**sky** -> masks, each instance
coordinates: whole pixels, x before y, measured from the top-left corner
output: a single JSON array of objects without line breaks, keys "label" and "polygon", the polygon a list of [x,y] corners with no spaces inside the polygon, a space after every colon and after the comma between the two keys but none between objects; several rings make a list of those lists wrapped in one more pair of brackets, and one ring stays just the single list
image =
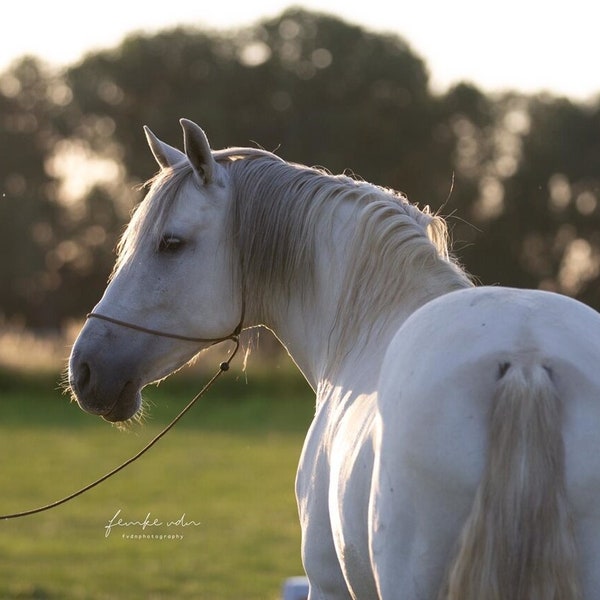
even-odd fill
[{"label": "sky", "polygon": [[88,3],[69,0],[35,0],[31,2],[16,1],[4,9],[0,23],[0,72],[23,54],[33,54],[53,65],[67,65],[75,62],[86,52],[115,46],[129,33],[135,31],[154,31],[178,25],[225,29],[252,24],[264,18],[276,16],[291,5],[300,5],[308,9],[329,13],[372,30],[401,35],[427,64],[433,89],[441,93],[457,81],[468,81],[488,92],[514,90],[530,93],[545,91],[583,102],[600,96],[600,35],[598,27],[600,8],[596,0],[570,0],[566,2],[542,2],[538,0],[506,0],[491,2],[484,0],[312,0],[227,0],[221,3],[208,0],[172,0],[168,2],[116,0]]}]

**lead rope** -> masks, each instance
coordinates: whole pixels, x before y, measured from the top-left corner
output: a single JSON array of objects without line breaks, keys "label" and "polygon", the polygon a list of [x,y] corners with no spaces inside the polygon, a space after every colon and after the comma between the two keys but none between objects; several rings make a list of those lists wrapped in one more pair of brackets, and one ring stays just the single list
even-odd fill
[{"label": "lead rope", "polygon": [[223,373],[229,370],[230,364],[237,353],[239,349],[240,342],[238,333],[223,339],[230,339],[235,343],[235,347],[228,359],[220,364],[219,369],[205,385],[168,425],[148,443],[136,454],[103,476],[75,492],[61,499],[46,505],[36,508],[11,514],[0,515],[0,520],[5,520],[23,517],[47,511],[66,503],[92,489],[116,474],[140,458],[174,427],[177,423],[193,406],[212,386]]}]

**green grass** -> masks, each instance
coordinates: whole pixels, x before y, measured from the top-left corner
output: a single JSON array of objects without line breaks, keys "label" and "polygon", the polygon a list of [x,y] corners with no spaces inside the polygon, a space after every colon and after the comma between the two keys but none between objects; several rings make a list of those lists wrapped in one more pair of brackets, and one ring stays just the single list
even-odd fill
[{"label": "green grass", "polygon": [[[87,599],[277,599],[285,577],[303,573],[299,554],[300,534],[293,490],[296,465],[313,409],[312,393],[298,376],[285,373],[272,377],[230,374],[221,379],[203,400],[142,459],[86,495],[46,513],[17,520],[0,521],[0,598]],[[56,389],[55,379],[42,378],[36,381],[0,373],[0,514],[41,505],[61,497],[103,474],[138,450],[170,420],[202,384],[180,377],[146,393],[152,406],[149,421],[124,432],[82,412]],[[123,522],[159,519],[163,525],[144,529],[137,525],[114,527],[106,538],[106,525],[119,509]],[[143,535],[183,535],[183,539],[128,539]],[[173,524],[185,514],[185,520],[201,523],[184,527]]]}]

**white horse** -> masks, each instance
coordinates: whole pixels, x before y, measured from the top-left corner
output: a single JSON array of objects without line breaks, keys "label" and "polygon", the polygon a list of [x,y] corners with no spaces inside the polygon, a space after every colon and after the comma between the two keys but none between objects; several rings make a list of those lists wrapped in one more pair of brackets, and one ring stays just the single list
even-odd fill
[{"label": "white horse", "polygon": [[[290,163],[262,150],[237,148],[212,152],[201,128],[183,119],[185,153],[165,144],[147,130],[148,142],[161,169],[124,234],[112,279],[95,310],[99,318],[88,320],[75,343],[70,361],[70,383],[81,407],[110,421],[127,420],[140,409],[140,388],[173,372],[210,343],[261,323],[274,330],[316,392],[316,414],[305,441],[297,476],[297,497],[303,537],[302,558],[310,583],[310,599],[497,600],[600,599],[600,320],[597,313],[576,301],[550,293],[499,288],[477,288],[449,257],[444,220],[420,210],[390,190]],[[160,332],[180,333],[183,339],[162,336]],[[151,331],[132,330],[131,324]]]}]

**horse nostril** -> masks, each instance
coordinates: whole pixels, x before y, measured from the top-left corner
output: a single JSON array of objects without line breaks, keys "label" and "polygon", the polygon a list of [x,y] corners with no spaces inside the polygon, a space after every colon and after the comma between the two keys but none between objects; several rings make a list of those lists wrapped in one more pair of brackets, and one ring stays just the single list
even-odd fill
[{"label": "horse nostril", "polygon": [[88,363],[84,362],[78,365],[73,382],[75,390],[79,392],[85,391],[90,382],[91,376],[91,371]]}]

